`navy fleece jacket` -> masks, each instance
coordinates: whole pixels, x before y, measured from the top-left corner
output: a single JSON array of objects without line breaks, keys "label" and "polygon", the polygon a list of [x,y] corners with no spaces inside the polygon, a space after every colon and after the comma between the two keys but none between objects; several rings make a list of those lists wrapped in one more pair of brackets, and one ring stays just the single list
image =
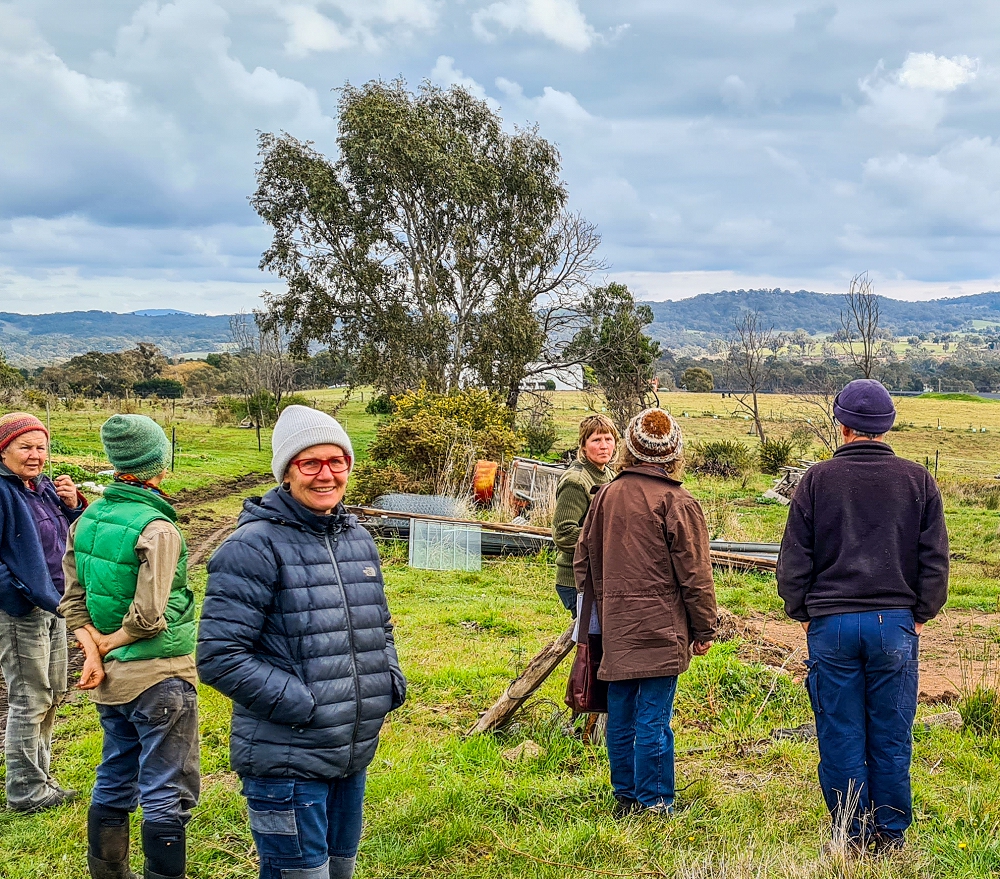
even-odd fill
[{"label": "navy fleece jacket", "polygon": [[947,600],[949,548],[940,492],[931,474],[919,464],[897,457],[885,442],[858,441],[841,446],[830,460],[813,465],[805,473],[794,493],[778,559],[777,576],[779,593],[791,618],[802,622],[825,615],[903,608],[912,609],[916,623],[924,623],[938,613]]}]

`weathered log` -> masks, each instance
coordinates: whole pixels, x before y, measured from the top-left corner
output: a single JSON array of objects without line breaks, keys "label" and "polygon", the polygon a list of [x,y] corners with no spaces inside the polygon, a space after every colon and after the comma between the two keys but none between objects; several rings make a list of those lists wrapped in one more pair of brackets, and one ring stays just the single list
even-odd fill
[{"label": "weathered log", "polygon": [[469,731],[469,735],[491,731],[504,724],[541,685],[573,649],[575,642],[573,637],[574,627],[572,624],[566,631],[540,651],[529,663],[525,670],[509,686],[500,698],[477,722]]}]

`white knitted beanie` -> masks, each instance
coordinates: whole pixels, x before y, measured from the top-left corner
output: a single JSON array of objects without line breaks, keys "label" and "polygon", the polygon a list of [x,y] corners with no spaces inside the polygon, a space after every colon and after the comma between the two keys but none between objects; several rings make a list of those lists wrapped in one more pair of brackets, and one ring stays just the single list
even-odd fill
[{"label": "white knitted beanie", "polygon": [[350,458],[353,468],[354,454],[350,438],[338,421],[328,414],[306,406],[290,405],[282,411],[275,425],[272,435],[272,472],[280,485],[290,462],[303,450],[314,445],[329,444],[340,446]]}]

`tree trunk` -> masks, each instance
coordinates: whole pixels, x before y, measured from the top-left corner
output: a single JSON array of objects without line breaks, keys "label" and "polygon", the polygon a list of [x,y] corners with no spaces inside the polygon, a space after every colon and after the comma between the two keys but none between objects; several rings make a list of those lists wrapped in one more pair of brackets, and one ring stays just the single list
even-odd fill
[{"label": "tree trunk", "polygon": [[531,660],[524,672],[515,679],[500,698],[479,720],[469,731],[469,735],[491,731],[505,724],[521,706],[541,685],[571,651],[575,644],[573,637],[575,624],[573,624],[554,641],[550,643]]},{"label": "tree trunk", "polygon": [[765,442],[765,435],[761,419],[759,414],[758,399],[756,390],[752,391],[753,407],[753,414],[755,427],[762,446]]},{"label": "tree trunk", "polygon": [[516,415],[518,409],[519,397],[521,390],[521,380],[514,379],[508,391],[506,403],[507,408]]}]

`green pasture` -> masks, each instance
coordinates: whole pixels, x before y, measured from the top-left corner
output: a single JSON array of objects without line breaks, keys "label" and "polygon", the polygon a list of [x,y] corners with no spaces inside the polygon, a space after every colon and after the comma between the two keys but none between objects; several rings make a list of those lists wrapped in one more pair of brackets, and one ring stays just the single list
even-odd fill
[{"label": "green pasture", "polygon": [[[942,730],[918,733],[914,769],[917,820],[905,856],[846,864],[818,859],[828,831],[826,813],[815,778],[815,743],[770,740],[773,728],[797,726],[810,718],[804,689],[773,669],[739,661],[737,641],[719,645],[683,676],[676,704],[679,812],[669,820],[644,817],[614,821],[605,752],[569,734],[561,699],[565,671],[555,674],[509,729],[499,734],[467,738],[465,732],[542,645],[559,633],[568,621],[552,590],[552,568],[543,558],[488,563],[480,573],[426,573],[405,568],[400,550],[387,545],[385,570],[401,660],[410,680],[409,700],[388,722],[369,779],[358,879],[564,877],[595,875],[709,877],[988,877],[1000,870],[1000,782],[996,776],[997,743]],[[82,790],[83,798],[52,813],[27,818],[0,810],[0,876],[10,879],[85,877],[86,800],[101,750],[95,709],[83,697],[61,709],[53,762],[61,782]],[[203,796],[190,827],[190,876],[196,879],[227,879],[255,875],[251,839],[237,779],[228,769],[228,702],[204,686],[201,690]],[[504,752],[529,739],[541,747],[541,754],[514,762]],[[742,586],[762,599],[774,586],[761,576]],[[723,601],[738,588],[734,580],[719,584]],[[204,568],[192,577],[200,597],[204,588]],[[133,851],[138,851],[138,819],[133,820]]]},{"label": "green pasture", "polygon": [[[370,772],[358,879],[557,877],[835,877],[986,877],[1000,874],[1000,785],[997,741],[940,729],[917,731],[914,765],[916,820],[905,855],[853,864],[819,859],[829,822],[816,781],[816,743],[770,740],[770,731],[810,719],[803,689],[773,669],[740,661],[737,641],[718,645],[681,679],[675,723],[680,811],[671,819],[612,820],[606,755],[567,732],[562,697],[565,669],[555,674],[503,734],[467,738],[465,732],[542,645],[561,633],[568,620],[552,589],[553,567],[547,558],[486,562],[481,573],[428,573],[406,568],[404,546],[383,545],[387,586],[402,664],[410,679],[410,699],[389,721]],[[998,611],[1000,564],[996,560],[1000,506],[1000,405],[989,401],[907,398],[898,401],[901,428],[889,437],[898,453],[921,462],[936,451],[954,555],[950,606]],[[86,877],[86,801],[101,752],[95,709],[84,696],[61,708],[53,764],[60,782],[81,790],[81,801],[40,816],[24,817],[0,810],[0,878],[18,879]],[[237,778],[228,770],[228,702],[203,686],[201,697],[203,796],[190,829],[190,875],[196,879],[255,876],[254,854]],[[168,489],[203,489],[243,475],[269,472],[269,435],[257,453],[255,432],[215,424],[211,411],[182,406],[142,410],[178,433],[179,453]],[[692,478],[686,483],[704,506],[713,536],[744,540],[778,540],[786,508],[761,499],[772,478],[758,474],[747,481]],[[661,394],[661,402],[681,419],[686,442],[729,437],[754,445],[748,423],[718,394]],[[52,412],[56,466],[68,462],[92,471],[103,467],[97,430],[110,411]],[[782,616],[771,575],[718,572],[719,601],[734,612]],[[357,393],[345,403],[342,389],[305,393],[343,420],[361,456],[377,425]],[[574,444],[576,424],[591,402],[580,392],[554,395],[561,449]],[[797,403],[791,397],[763,397],[769,429],[778,436],[792,432]],[[189,510],[191,521],[224,521],[239,510],[240,496],[230,495]],[[543,749],[539,755],[515,763],[503,753],[529,738]],[[199,597],[204,593],[205,568],[197,566],[191,578]],[[138,866],[138,825],[133,821],[133,865]]]},{"label": "green pasture", "polygon": [[[949,394],[896,398],[899,416],[888,440],[899,455],[921,463],[937,460],[954,556],[950,606],[996,611],[1000,597],[1000,565],[996,554],[1000,516],[1000,438],[1000,401]],[[189,489],[222,488],[236,477],[260,473],[265,480],[270,470],[270,431],[261,431],[261,452],[257,451],[256,431],[217,425],[211,408],[192,400],[174,406],[165,401],[153,406],[146,402],[137,410],[156,419],[170,435],[175,427],[178,445],[174,471],[164,487],[174,494]],[[690,476],[685,484],[703,504],[713,538],[773,542],[780,541],[786,513],[782,506],[766,502],[761,495],[772,483],[772,478],[758,473],[743,484],[737,481]],[[751,424],[734,399],[715,394],[677,393],[660,394],[660,403],[679,418],[687,445],[707,440],[732,439],[757,447]],[[113,411],[93,408],[81,410],[54,409],[51,414],[54,449],[54,473],[69,463],[90,474],[108,467],[100,447],[99,427]],[[322,389],[303,393],[319,407],[335,413],[351,435],[358,458],[364,458],[378,421],[364,411],[372,390]],[[553,413],[559,432],[556,450],[573,448],[579,419],[601,404],[596,397],[582,392],[553,393]],[[807,404],[790,395],[763,395],[760,399],[768,433],[773,436],[789,436],[803,417],[812,417]],[[756,596],[739,587],[741,607],[770,610],[776,607],[773,597]],[[819,451],[818,443],[806,456]]]}]

